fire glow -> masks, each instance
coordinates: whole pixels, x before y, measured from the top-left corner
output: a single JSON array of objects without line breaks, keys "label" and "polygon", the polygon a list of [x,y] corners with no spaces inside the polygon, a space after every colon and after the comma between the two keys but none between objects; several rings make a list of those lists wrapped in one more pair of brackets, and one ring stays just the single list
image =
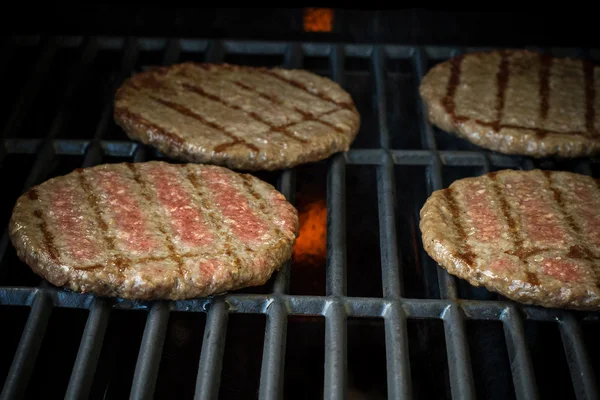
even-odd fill
[{"label": "fire glow", "polygon": [[325,264],[326,257],[327,235],[327,211],[325,199],[319,199],[306,203],[299,215],[299,235],[293,250],[293,256],[295,261],[300,263],[317,267]]},{"label": "fire glow", "polygon": [[304,12],[304,19],[303,24],[305,32],[331,32],[333,25],[333,10],[328,8],[307,8]]}]

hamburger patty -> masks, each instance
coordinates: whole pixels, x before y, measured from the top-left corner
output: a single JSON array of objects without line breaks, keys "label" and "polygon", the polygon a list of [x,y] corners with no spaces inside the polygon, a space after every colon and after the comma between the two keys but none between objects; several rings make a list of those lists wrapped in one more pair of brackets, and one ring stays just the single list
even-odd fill
[{"label": "hamburger patty", "polygon": [[351,97],[335,82],[303,70],[270,69],[220,64],[186,63],[158,68],[137,74],[125,82],[116,93],[114,118],[131,138],[153,146],[171,157],[192,162],[208,163],[246,170],[275,170],[324,159],[336,152],[348,150],[359,129],[360,118]]},{"label": "hamburger patty", "polygon": [[449,188],[436,191],[427,200],[420,213],[423,244],[428,254],[449,272],[477,286],[482,286],[519,302],[544,306],[579,309],[600,309],[600,182],[594,178],[569,172],[504,170],[477,177],[461,179],[451,184]]},{"label": "hamburger patty", "polygon": [[574,157],[591,155],[600,153],[600,70],[588,61],[566,58],[555,58],[544,54],[522,50],[502,50],[504,51],[479,52],[460,55],[433,67],[422,80],[419,91],[428,109],[429,121],[448,132],[452,132],[482,147],[504,153],[543,157],[547,156]]},{"label": "hamburger patty", "polygon": [[290,258],[298,229],[297,211],[284,197],[270,185],[250,175],[239,174],[222,167],[192,164],[181,165],[153,161],[142,163],[108,164],[74,171],[66,175],[51,179],[29,190],[17,200],[9,225],[10,237],[19,257],[37,273],[54,285],[67,287],[74,291],[134,299],[179,299],[201,297],[238,288],[264,284],[275,270]]}]

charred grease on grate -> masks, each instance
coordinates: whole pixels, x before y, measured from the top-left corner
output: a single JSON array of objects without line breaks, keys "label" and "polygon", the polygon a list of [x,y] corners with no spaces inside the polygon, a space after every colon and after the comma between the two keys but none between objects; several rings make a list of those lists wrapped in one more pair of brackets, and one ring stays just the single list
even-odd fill
[{"label": "charred grease on grate", "polygon": [[460,216],[460,212],[459,207],[454,197],[454,193],[453,189],[449,188],[443,191],[452,216],[452,218],[455,223],[460,242],[464,244],[461,253],[455,257],[460,259],[464,262],[470,267],[474,267],[474,263],[475,255],[472,251],[470,246],[467,242],[467,235],[462,223]]}]

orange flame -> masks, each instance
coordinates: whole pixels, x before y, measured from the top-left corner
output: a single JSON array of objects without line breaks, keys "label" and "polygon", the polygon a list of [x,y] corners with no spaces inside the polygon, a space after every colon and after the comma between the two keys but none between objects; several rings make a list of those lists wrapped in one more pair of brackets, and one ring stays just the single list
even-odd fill
[{"label": "orange flame", "polygon": [[311,202],[302,207],[299,217],[299,235],[296,241],[293,251],[294,260],[304,264],[309,264],[313,266],[319,266],[324,264],[326,257],[327,235],[327,211],[325,199],[321,199]]},{"label": "orange flame", "polygon": [[304,13],[304,32],[331,32],[333,24],[333,17],[334,13],[332,9],[326,8],[307,8]]}]

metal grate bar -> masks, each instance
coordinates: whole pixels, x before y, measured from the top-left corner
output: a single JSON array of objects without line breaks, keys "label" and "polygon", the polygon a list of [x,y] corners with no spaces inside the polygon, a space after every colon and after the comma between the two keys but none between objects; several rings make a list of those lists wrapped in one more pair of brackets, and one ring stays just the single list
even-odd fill
[{"label": "metal grate bar", "polygon": [[223,62],[225,55],[225,50],[223,45],[221,41],[213,40],[209,42],[205,56],[205,61],[214,63]]},{"label": "metal grate bar", "polygon": [[385,330],[386,350],[387,372],[388,396],[393,399],[401,398],[406,399],[412,397],[412,389],[409,356],[407,330],[406,316],[399,302],[393,302],[385,313]]},{"label": "metal grate bar", "polygon": [[346,241],[345,234],[346,230],[345,217],[345,161],[342,154],[333,156],[328,173],[327,194],[327,256],[326,279],[326,291],[327,295],[342,296],[346,295],[346,253],[345,248]]},{"label": "metal grate bar", "polygon": [[227,307],[225,301],[220,297],[215,299],[210,308],[208,314],[202,348],[196,385],[195,399],[212,399],[217,397],[219,387],[226,333],[228,316]]},{"label": "metal grate bar", "polygon": [[301,45],[297,43],[291,43],[287,48],[284,56],[284,60],[283,67],[286,68],[302,68],[303,64],[303,54]]},{"label": "metal grate bar", "polygon": [[149,313],[144,331],[136,365],[130,397],[132,399],[139,399],[152,398],[154,391],[165,337],[169,318],[169,303],[161,301],[154,303]]},{"label": "metal grate bar", "polygon": [[[281,173],[279,183],[279,190],[293,206],[295,203],[295,170],[286,170]],[[287,261],[277,273],[274,284],[274,293],[286,293],[289,288],[291,261]]]},{"label": "metal grate bar", "polygon": [[67,399],[79,399],[88,397],[102,347],[110,313],[110,309],[105,300],[100,298],[95,300],[86,324],[77,356],[75,361],[65,397]]},{"label": "metal grate bar", "polygon": [[325,366],[324,395],[324,399],[341,400],[346,398],[347,341],[346,322],[346,315],[344,307],[340,301],[335,301],[330,304],[325,313],[326,318],[325,337]]},{"label": "metal grate bar", "polygon": [[337,82],[340,86],[345,87],[345,81],[344,66],[345,58],[344,47],[341,45],[333,45],[331,51],[330,56],[330,60],[332,75],[333,80]]},{"label": "metal grate bar", "polygon": [[283,387],[284,369],[286,346],[287,318],[287,311],[284,304],[281,299],[275,298],[271,304],[267,307],[267,323],[264,344],[261,373],[259,395],[259,399],[282,399]]},{"label": "metal grate bar", "polygon": [[568,362],[575,393],[578,399],[596,399],[600,398],[598,391],[594,374],[584,343],[580,326],[571,312],[566,312],[563,318],[559,318],[559,325],[566,356]]},{"label": "metal grate bar", "polygon": [[11,366],[5,381],[3,389],[0,395],[0,400],[17,399],[23,397],[32,372],[48,324],[52,309],[52,302],[45,292],[39,292],[34,299],[32,308],[18,346]]},{"label": "metal grate bar", "polygon": [[[421,138],[424,148],[435,150],[437,147],[432,127],[428,120],[426,107],[424,102],[419,101],[420,126]],[[412,63],[417,78],[416,99],[421,99],[418,91],[418,86],[427,72],[428,71],[427,60],[427,56],[424,49],[421,47],[417,47],[413,52]]]},{"label": "metal grate bar", "polygon": [[511,305],[501,314],[501,319],[503,323],[506,343],[511,366],[514,386],[517,398],[521,400],[538,399],[539,397],[536,387],[536,383],[531,360],[527,346],[522,321],[518,311],[515,306]]},{"label": "metal grate bar", "polygon": [[53,37],[44,42],[44,47],[39,56],[31,75],[30,79],[20,95],[13,108],[13,112],[2,133],[2,137],[14,136],[15,130],[19,128],[29,109],[33,103],[43,81],[49,71],[56,52],[57,45]]},{"label": "metal grate bar", "polygon": [[395,202],[395,182],[393,162],[389,154],[385,154],[384,164],[377,168],[378,205],[379,217],[381,259],[383,294],[385,298],[397,298],[401,296],[401,278],[402,274],[400,270],[396,231]]},{"label": "metal grate bar", "polygon": [[387,121],[387,107],[386,90],[385,57],[385,50],[380,46],[375,46],[371,59],[373,72],[375,79],[375,92],[376,98],[375,102],[378,119],[380,142],[381,148],[388,149],[390,145],[389,131]]},{"label": "metal grate bar", "polygon": [[442,318],[444,323],[448,362],[450,382],[451,387],[452,397],[456,399],[475,399],[474,386],[469,351],[467,343],[462,312],[456,303],[447,307],[442,314]]}]

